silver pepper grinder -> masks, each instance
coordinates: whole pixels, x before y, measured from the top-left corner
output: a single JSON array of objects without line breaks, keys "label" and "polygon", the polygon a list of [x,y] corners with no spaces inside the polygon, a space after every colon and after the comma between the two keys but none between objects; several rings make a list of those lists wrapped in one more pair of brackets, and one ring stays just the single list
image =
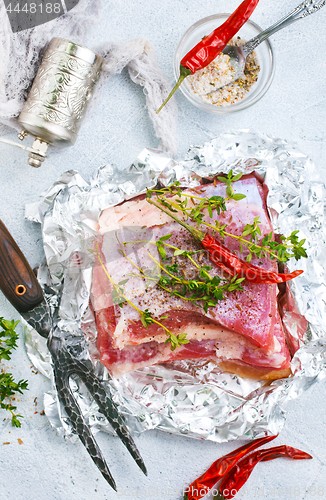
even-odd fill
[{"label": "silver pepper grinder", "polygon": [[50,42],[37,73],[25,104],[18,118],[24,130],[17,136],[22,140],[29,134],[35,137],[32,148],[22,147],[29,151],[29,164],[34,167],[40,167],[45,158],[49,144],[60,144],[64,146],[73,145],[77,138],[78,132],[100,75],[104,59],[87,48],[67,40],[59,38],[53,38]]}]

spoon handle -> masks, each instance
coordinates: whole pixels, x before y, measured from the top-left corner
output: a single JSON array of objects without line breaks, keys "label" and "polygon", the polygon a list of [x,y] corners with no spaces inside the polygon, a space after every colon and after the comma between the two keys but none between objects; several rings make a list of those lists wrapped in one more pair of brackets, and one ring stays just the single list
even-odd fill
[{"label": "spoon handle", "polygon": [[270,36],[280,30],[298,20],[316,12],[326,4],[326,0],[305,0],[300,4],[296,8],[283,18],[265,30],[242,46],[243,50],[246,56],[251,52],[261,43]]}]

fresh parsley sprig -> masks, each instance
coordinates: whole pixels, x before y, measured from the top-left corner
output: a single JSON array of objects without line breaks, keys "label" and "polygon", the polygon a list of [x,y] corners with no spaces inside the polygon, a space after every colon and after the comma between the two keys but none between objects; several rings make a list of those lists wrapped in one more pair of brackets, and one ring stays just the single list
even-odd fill
[{"label": "fresh parsley sprig", "polygon": [[[11,422],[13,427],[21,427],[21,423],[19,419],[24,417],[14,412],[18,408],[12,404],[10,400],[17,392],[21,394],[28,388],[28,384],[27,380],[20,380],[16,383],[11,373],[6,373],[3,371],[0,375],[0,407],[5,410],[11,412]],[[8,321],[1,317],[0,318],[0,326],[2,329],[0,332],[0,359],[10,360],[11,358],[12,350],[17,348],[18,335],[15,330],[16,327],[19,322],[14,320]],[[4,401],[9,399],[9,403]]]}]

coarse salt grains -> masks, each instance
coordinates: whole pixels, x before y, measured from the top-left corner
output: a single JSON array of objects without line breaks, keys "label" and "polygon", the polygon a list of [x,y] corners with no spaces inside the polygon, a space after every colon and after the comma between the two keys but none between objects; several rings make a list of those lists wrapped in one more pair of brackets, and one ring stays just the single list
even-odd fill
[{"label": "coarse salt grains", "polygon": [[[230,59],[228,55],[221,53],[206,67],[187,77],[187,81],[192,91],[200,97],[203,101],[216,106],[224,107],[229,106],[243,99],[257,80],[260,69],[256,53],[252,52],[247,58],[243,77],[231,83],[234,77],[234,71],[229,61]],[[244,44],[245,40],[238,38],[230,40],[229,45],[239,46]],[[216,90],[213,87],[223,85],[223,87]]]}]

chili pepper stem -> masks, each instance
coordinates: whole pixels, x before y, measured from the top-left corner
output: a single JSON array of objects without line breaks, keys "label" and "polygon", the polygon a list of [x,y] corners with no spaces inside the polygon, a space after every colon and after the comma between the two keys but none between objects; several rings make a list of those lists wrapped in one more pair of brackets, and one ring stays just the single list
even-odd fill
[{"label": "chili pepper stem", "polygon": [[154,205],[155,206],[165,213],[174,220],[181,225],[191,233],[195,240],[199,241],[200,242],[205,238],[205,234],[204,232],[192,227],[186,223],[182,221],[176,217],[170,212],[155,202],[150,198],[146,198],[147,202]]},{"label": "chili pepper stem", "polygon": [[163,108],[173,95],[180,86],[184,79],[191,74],[192,74],[192,71],[189,69],[182,65],[180,65],[180,75],[178,80],[174,87],[168,96],[163,103],[156,112],[157,115],[161,110]]}]

